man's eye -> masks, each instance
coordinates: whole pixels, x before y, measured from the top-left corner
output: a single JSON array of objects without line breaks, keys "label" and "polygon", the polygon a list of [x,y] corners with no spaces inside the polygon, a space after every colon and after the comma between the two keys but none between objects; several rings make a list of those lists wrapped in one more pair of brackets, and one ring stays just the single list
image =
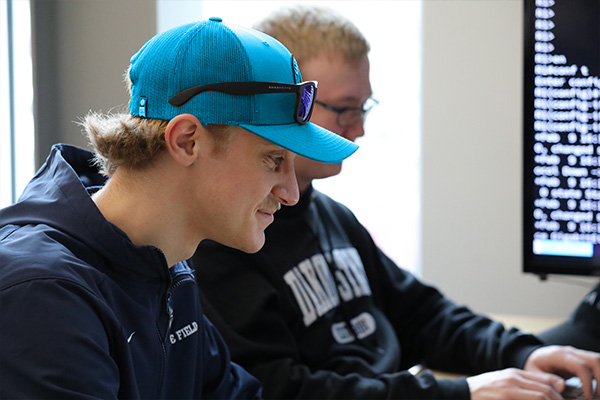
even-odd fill
[{"label": "man's eye", "polygon": [[280,166],[284,159],[283,157],[279,156],[269,156],[268,159],[268,163],[270,168],[275,169]]}]

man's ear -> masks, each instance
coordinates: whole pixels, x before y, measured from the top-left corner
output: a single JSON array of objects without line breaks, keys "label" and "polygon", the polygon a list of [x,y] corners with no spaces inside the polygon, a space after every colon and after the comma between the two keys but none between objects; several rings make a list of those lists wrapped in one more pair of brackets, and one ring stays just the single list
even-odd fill
[{"label": "man's ear", "polygon": [[171,156],[179,163],[185,166],[191,165],[197,156],[198,148],[199,132],[204,128],[196,117],[190,114],[181,114],[170,120],[165,131],[165,138],[166,146]]}]

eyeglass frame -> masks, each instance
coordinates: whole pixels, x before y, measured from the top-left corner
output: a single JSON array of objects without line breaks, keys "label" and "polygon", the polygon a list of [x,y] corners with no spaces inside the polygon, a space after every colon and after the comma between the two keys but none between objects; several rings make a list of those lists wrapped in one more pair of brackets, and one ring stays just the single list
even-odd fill
[{"label": "eyeglass frame", "polygon": [[[362,106],[358,107],[336,107],[322,101],[315,99],[314,103],[318,104],[328,110],[333,112],[337,114],[336,122],[341,128],[347,127],[353,125],[354,121],[351,123],[341,123],[342,117],[346,112],[350,111],[354,111],[357,117],[364,121],[367,115],[372,109],[375,106],[380,102],[374,98],[370,98],[365,101]],[[365,104],[370,101],[372,104],[367,108],[365,108]]]},{"label": "eyeglass frame", "polygon": [[[306,81],[296,84],[273,82],[246,81],[240,82],[223,82],[191,87],[179,92],[171,97],[168,101],[173,107],[181,107],[195,96],[206,91],[222,93],[239,96],[245,96],[259,94],[284,93],[296,93],[296,101],[294,111],[294,119],[298,124],[303,125],[309,121],[312,114],[317,95],[318,81]],[[301,94],[306,86],[311,86],[313,90],[312,100],[308,111],[305,118],[301,119],[298,115],[299,107],[302,102],[301,98]]]}]

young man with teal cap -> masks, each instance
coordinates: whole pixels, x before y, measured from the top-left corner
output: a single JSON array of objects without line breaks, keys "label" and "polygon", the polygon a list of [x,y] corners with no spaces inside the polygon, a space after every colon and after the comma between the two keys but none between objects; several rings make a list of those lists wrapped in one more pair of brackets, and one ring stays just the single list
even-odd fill
[{"label": "young man with teal cap", "polygon": [[302,82],[295,60],[286,48],[266,34],[226,24],[216,18],[186,25],[156,35],[132,56],[127,76],[131,94],[129,114],[88,115],[82,123],[95,153],[67,145],[55,145],[47,160],[25,189],[18,202],[0,211],[0,398],[257,398],[262,391],[257,381],[229,359],[229,353],[217,330],[202,314],[197,286],[187,262],[203,239],[211,239],[247,252],[257,252],[264,243],[264,231],[281,205],[295,204],[299,197],[293,162],[296,154],[330,163],[338,163],[357,149],[354,144],[309,122],[317,87],[316,82]]}]

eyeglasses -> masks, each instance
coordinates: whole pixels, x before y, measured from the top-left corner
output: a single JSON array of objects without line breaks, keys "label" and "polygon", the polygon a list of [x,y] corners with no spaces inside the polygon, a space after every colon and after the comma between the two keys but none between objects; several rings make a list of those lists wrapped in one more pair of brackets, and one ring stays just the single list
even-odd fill
[{"label": "eyeglasses", "polygon": [[259,94],[284,93],[296,93],[296,100],[294,112],[294,119],[298,124],[303,125],[307,123],[311,116],[316,96],[318,83],[315,81],[306,81],[299,84],[291,84],[272,82],[261,82],[252,81],[248,82],[225,82],[192,87],[179,92],[169,99],[169,103],[173,106],[178,107],[183,105],[196,95],[206,91],[211,91],[240,96],[245,96]]},{"label": "eyeglasses", "polygon": [[375,99],[369,97],[361,107],[336,107],[315,99],[315,103],[333,112],[337,113],[336,123],[341,127],[347,127],[364,120],[371,109],[380,102]]}]

